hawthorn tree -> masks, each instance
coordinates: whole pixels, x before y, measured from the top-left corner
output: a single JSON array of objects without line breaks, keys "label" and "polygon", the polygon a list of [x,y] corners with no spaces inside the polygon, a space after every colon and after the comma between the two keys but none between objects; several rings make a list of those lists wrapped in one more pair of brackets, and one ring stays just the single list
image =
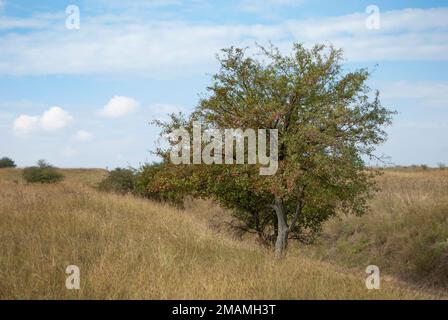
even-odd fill
[{"label": "hawthorn tree", "polygon": [[[158,150],[168,170],[160,171],[157,180],[162,188],[214,199],[233,211],[243,230],[257,233],[263,242],[275,244],[276,256],[283,257],[289,239],[293,238],[305,241],[312,240],[318,233],[323,222],[338,212],[360,215],[366,211],[368,199],[375,189],[373,177],[377,172],[366,167],[366,159],[375,158],[375,147],[386,140],[385,126],[390,124],[393,113],[381,105],[378,91],[374,92],[367,86],[366,82],[370,74],[367,69],[344,71],[342,63],[342,51],[331,46],[317,45],[310,49],[296,42],[290,55],[284,55],[275,47],[260,47],[259,55],[248,55],[245,49],[231,47],[223,50],[218,57],[220,69],[212,78],[212,82],[196,109],[190,116],[172,115],[171,120],[160,124],[163,136],[180,127],[191,128],[193,121],[200,122],[205,128],[278,129],[278,169],[275,175],[259,175],[259,165],[221,164],[174,165],[169,163],[169,153],[175,141],[166,149]],[[152,190],[158,189],[153,183]]]}]

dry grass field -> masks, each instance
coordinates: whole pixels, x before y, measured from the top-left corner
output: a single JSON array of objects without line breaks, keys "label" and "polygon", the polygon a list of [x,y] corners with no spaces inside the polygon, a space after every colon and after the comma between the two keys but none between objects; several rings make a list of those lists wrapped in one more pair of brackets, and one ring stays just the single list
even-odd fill
[{"label": "dry grass field", "polygon": [[361,217],[343,215],[326,223],[323,234],[318,244],[306,248],[311,257],[316,257],[339,264],[350,267],[373,264],[380,266],[383,272],[419,286],[435,287],[448,290],[448,170],[432,169],[428,170],[414,169],[402,169],[400,170],[388,170],[378,179],[381,190],[371,202],[371,212]]},{"label": "dry grass field", "polygon": [[[72,183],[81,183],[93,187],[97,185],[107,174],[107,170],[103,169],[83,169],[59,169],[63,174],[65,178],[65,182],[69,184]],[[24,182],[22,175],[22,169],[18,168],[0,168],[0,182],[6,181],[23,184]]]},{"label": "dry grass field", "polygon": [[[134,197],[99,193],[93,187],[105,173],[101,170],[63,170],[68,179],[56,185],[27,185],[20,180],[20,169],[0,169],[0,298],[5,299],[81,299],[350,299],[435,299],[448,297],[443,282],[447,275],[448,235],[448,170],[411,171],[407,170],[389,171],[379,179],[383,189],[372,202],[372,212],[360,218],[343,216],[326,223],[321,241],[311,246],[291,244],[287,259],[275,261],[271,252],[262,248],[253,241],[240,241],[224,233],[218,233],[210,226],[208,216],[226,215],[224,210],[199,202],[181,210]],[[366,290],[364,268],[369,264],[378,264],[382,273],[381,290]],[[77,265],[81,272],[81,290],[66,290],[65,285],[65,267],[72,264]]]}]

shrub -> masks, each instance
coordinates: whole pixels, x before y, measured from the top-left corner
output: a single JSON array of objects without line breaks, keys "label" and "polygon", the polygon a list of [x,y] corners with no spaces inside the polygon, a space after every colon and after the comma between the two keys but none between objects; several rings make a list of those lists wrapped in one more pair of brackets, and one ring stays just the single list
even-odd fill
[{"label": "shrub", "polygon": [[36,166],[25,168],[23,172],[23,177],[27,183],[55,183],[60,181],[64,179],[64,175],[60,173],[57,169],[50,164],[44,160],[39,160]]},{"label": "shrub", "polygon": [[[153,163],[151,164],[146,164],[141,167],[137,175],[136,184],[136,193],[140,196],[153,200],[162,202],[166,202],[182,208],[185,194],[185,186],[181,183],[176,183],[174,176],[179,176],[179,166],[170,165],[167,163]],[[185,175],[183,181],[187,180]]]},{"label": "shrub", "polygon": [[116,168],[108,173],[108,176],[101,181],[98,187],[101,191],[120,193],[121,194],[134,193],[136,184],[136,174],[135,170],[130,168],[128,169],[120,168]]},{"label": "shrub", "polygon": [[439,169],[445,169],[446,167],[447,166],[443,163],[440,162],[436,165],[438,165]]},{"label": "shrub", "polygon": [[6,157],[4,157],[0,159],[0,168],[12,168],[16,167],[16,165],[14,161],[10,158]]}]

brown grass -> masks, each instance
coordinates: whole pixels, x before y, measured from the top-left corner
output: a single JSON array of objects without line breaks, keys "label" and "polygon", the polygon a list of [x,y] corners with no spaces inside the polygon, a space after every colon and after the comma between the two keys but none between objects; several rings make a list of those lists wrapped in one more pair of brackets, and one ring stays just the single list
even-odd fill
[{"label": "brown grass", "polygon": [[[107,170],[103,169],[86,169],[81,168],[77,169],[58,169],[64,176],[66,182],[71,183],[80,183],[85,184],[91,186],[97,186],[100,181],[107,175]],[[23,169],[19,168],[0,168],[0,181],[8,181],[18,183],[24,183],[22,176]]]},{"label": "brown grass", "polygon": [[[232,239],[223,234],[216,234],[208,225],[206,217],[221,209],[200,204],[184,211],[132,197],[98,193],[91,188],[80,183],[73,177],[58,185],[27,185],[20,182],[0,181],[0,299],[30,298],[49,299],[118,299],[270,299],[407,299],[438,298],[444,297],[412,289],[408,285],[393,281],[383,281],[381,290],[367,290],[365,284],[364,264],[359,268],[349,269],[311,258],[303,252],[303,248],[292,248],[284,261],[275,261],[270,251],[261,248],[253,242],[243,242]],[[81,273],[81,290],[67,290],[65,286],[65,267],[71,264],[79,266]],[[374,203],[376,209],[391,213],[409,205],[409,201],[427,201],[423,192],[414,200],[402,199],[396,203],[382,204],[379,200]],[[395,189],[395,177],[391,175],[381,179],[391,179],[391,190]],[[436,184],[444,184],[443,180],[434,176]],[[338,222],[334,221],[328,225],[330,231],[334,232],[332,225]],[[392,194],[390,201],[398,201]]]},{"label": "brown grass", "polygon": [[318,244],[307,248],[308,254],[314,257],[351,267],[356,267],[362,265],[375,264],[379,266],[383,272],[420,286],[441,288],[448,289],[448,170],[433,169],[429,170],[387,170],[385,174],[379,178],[379,184],[382,189],[371,202],[371,212],[361,217],[345,216],[328,221],[324,229],[323,235]]}]

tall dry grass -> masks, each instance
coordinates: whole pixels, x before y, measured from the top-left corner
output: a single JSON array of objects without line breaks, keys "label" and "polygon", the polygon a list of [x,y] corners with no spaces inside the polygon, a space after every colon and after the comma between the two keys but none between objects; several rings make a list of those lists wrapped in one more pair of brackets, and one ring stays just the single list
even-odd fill
[{"label": "tall dry grass", "polygon": [[[69,183],[81,183],[90,186],[94,187],[98,185],[101,180],[107,176],[107,170],[103,169],[87,169],[83,168],[71,169],[57,169],[65,176],[64,180]],[[0,181],[8,181],[16,183],[24,183],[24,180],[22,176],[23,169],[19,168],[0,168]]]},{"label": "tall dry grass", "polygon": [[[89,187],[73,182],[66,182],[56,185],[28,185],[4,181],[0,185],[0,299],[30,298],[49,299],[76,299],[80,298],[95,299],[274,299],[398,299],[437,298],[437,296],[417,291],[400,284],[383,281],[381,290],[367,290],[364,284],[365,276],[363,270],[351,271],[307,258],[299,251],[291,250],[287,258],[282,261],[275,261],[270,251],[265,250],[251,242],[242,242],[214,233],[192,208],[186,211],[177,210],[167,206],[132,197],[98,193]],[[65,267],[72,264],[78,265],[81,272],[81,290],[67,290],[65,286]]]},{"label": "tall dry grass", "polygon": [[419,169],[404,169],[400,170],[388,170],[378,180],[381,190],[371,202],[371,211],[362,217],[344,216],[328,221],[324,229],[323,235],[318,244],[306,249],[309,255],[350,267],[372,264],[378,265],[384,273],[389,274],[419,286],[443,288],[448,291],[448,170],[432,169],[425,170]]}]

